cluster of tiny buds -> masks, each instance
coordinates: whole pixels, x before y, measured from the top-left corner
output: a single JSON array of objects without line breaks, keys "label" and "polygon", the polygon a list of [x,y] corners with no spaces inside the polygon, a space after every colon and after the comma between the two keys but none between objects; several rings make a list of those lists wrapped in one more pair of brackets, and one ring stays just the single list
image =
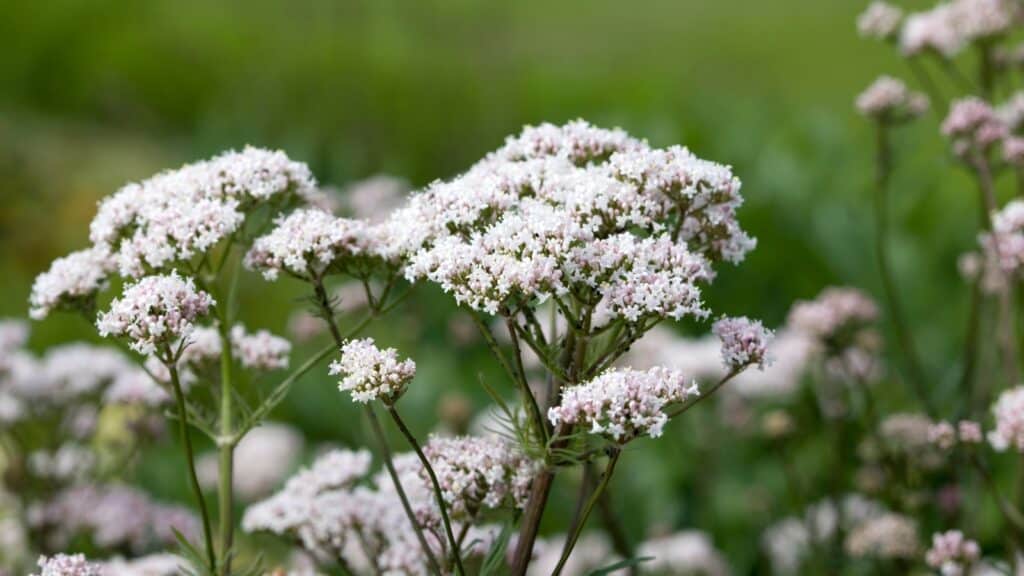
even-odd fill
[{"label": "cluster of tiny buds", "polygon": [[951,530],[940,533],[935,533],[932,537],[932,545],[926,552],[925,557],[926,563],[931,567],[940,571],[943,576],[962,576],[968,573],[969,568],[980,558],[980,548],[977,542],[966,538],[960,530]]},{"label": "cluster of tiny buds", "polygon": [[723,318],[715,322],[712,328],[713,333],[721,340],[721,355],[726,368],[732,371],[738,371],[752,365],[757,365],[762,370],[770,360],[767,356],[768,346],[773,336],[773,332],[765,328],[761,322],[744,317]]},{"label": "cluster of tiny buds", "polygon": [[395,348],[379,349],[372,338],[346,341],[342,346],[340,360],[332,362],[329,368],[329,375],[344,375],[338,386],[341,391],[350,391],[353,402],[366,403],[378,399],[389,405],[394,403],[404,392],[415,375],[416,363],[410,359],[400,361]]},{"label": "cluster of tiny buds", "polygon": [[197,319],[208,314],[215,302],[209,294],[197,289],[192,278],[183,278],[174,271],[170,275],[149,276],[126,286],[121,297],[112,301],[109,311],[100,314],[97,320],[98,332],[105,337],[124,337],[128,339],[130,348],[145,356],[189,336]]},{"label": "cluster of tiny buds", "polygon": [[958,441],[963,444],[980,444],[983,440],[981,425],[977,422],[969,420],[960,420],[955,427],[950,422],[942,421],[934,424],[929,428],[928,437],[931,443],[944,450],[948,450],[954,447]]},{"label": "cluster of tiny buds", "polygon": [[863,115],[877,120],[881,122],[900,122],[912,119],[922,115],[928,110],[929,100],[924,94],[909,90],[902,81],[888,76],[882,76],[877,79],[856,98],[856,108]]}]

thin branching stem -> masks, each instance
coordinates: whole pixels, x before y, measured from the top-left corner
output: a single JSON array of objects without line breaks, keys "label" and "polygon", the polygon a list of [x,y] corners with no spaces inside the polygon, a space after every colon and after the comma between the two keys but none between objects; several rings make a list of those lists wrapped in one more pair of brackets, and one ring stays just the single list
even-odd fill
[{"label": "thin branching stem", "polygon": [[891,266],[889,251],[889,210],[888,185],[892,170],[892,148],[890,140],[889,128],[883,120],[875,123],[876,153],[874,187],[875,229],[875,247],[877,262],[890,317],[906,362],[907,376],[913,392],[921,403],[929,416],[934,417],[936,413],[934,405],[927,391],[926,378],[918,353],[912,330],[907,322]]},{"label": "thin branching stem", "polygon": [[432,549],[426,539],[422,529],[417,520],[393,462],[393,458],[385,438],[384,432],[372,406],[366,403],[364,410],[373,430],[383,462],[394,485],[405,512],[413,526],[418,541],[429,563],[432,572],[436,575],[441,575],[440,567]]},{"label": "thin branching stem", "polygon": [[393,420],[415,452],[429,477],[441,515],[442,521],[451,550],[457,573],[463,576],[466,572],[462,563],[459,541],[455,536],[452,527],[443,492],[434,470],[417,440],[400,416],[392,404],[387,409]]},{"label": "thin branching stem", "polygon": [[184,395],[181,386],[175,358],[171,362],[165,362],[169,372],[178,412],[179,434],[185,453],[190,485],[199,508],[202,522],[204,539],[209,565],[211,573],[216,573],[217,566],[209,513],[202,492],[196,471],[194,452],[188,430],[188,419]]},{"label": "thin branching stem", "polygon": [[595,489],[582,512],[578,522],[574,527],[564,547],[560,558],[551,576],[559,576],[570,556],[590,514],[608,485],[621,454],[621,448],[612,446],[609,450],[609,456],[607,465],[601,480]]},{"label": "thin branching stem", "polygon": [[506,316],[506,325],[509,332],[513,348],[513,356],[516,366],[516,380],[519,384],[524,401],[527,405],[539,439],[546,444],[548,437],[548,428],[542,415],[534,395],[527,380],[518,336],[518,326],[511,316]]},{"label": "thin branching stem", "polygon": [[[423,533],[423,528],[417,520],[402,486],[400,479],[394,467],[392,455],[385,435],[371,406],[366,405],[365,411],[371,423],[371,429],[376,439],[379,449],[379,454],[395,485],[404,509],[433,572],[437,575],[441,574],[439,565]],[[380,312],[380,308],[374,305],[364,324],[360,326],[343,336],[340,331],[335,320],[333,308],[322,281],[318,279],[314,283],[314,290],[315,300],[320,308],[321,314],[334,340],[336,349],[341,347],[348,338],[350,338]]]}]

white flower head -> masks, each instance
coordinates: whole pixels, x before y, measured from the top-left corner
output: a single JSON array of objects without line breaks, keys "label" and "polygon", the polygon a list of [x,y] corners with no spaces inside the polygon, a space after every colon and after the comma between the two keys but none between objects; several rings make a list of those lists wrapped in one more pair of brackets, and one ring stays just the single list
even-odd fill
[{"label": "white flower head", "polygon": [[96,293],[106,287],[108,276],[113,269],[108,249],[101,246],[74,252],[53,262],[48,270],[38,276],[33,283],[30,299],[30,316],[38,321],[49,315],[52,311],[66,309],[73,310],[77,309],[91,311]]},{"label": "white flower head", "polygon": [[372,338],[357,340],[350,340],[342,346],[340,360],[332,362],[329,368],[329,375],[345,375],[339,384],[339,390],[351,392],[352,401],[364,403],[379,399],[389,405],[394,403],[404,392],[416,373],[416,363],[410,359],[399,360],[397,352],[394,348],[379,349]]},{"label": "white flower head", "polygon": [[364,221],[339,218],[317,208],[303,208],[277,219],[274,228],[267,234],[257,239],[245,257],[245,265],[252,270],[260,271],[267,280],[275,280],[282,272],[306,279],[319,278],[333,266],[344,265],[346,258],[370,257],[380,252],[379,244],[381,240],[377,229]]},{"label": "white flower head", "polygon": [[657,367],[645,371],[639,371],[627,368],[610,370],[585,383],[564,389],[561,404],[549,409],[548,416],[553,425],[581,425],[589,428],[590,433],[603,435],[616,442],[623,443],[643,435],[659,437],[668,418],[664,410],[670,404],[683,402],[691,396],[699,394],[696,384],[678,371]]},{"label": "white flower head", "polygon": [[126,337],[132,349],[144,355],[156,352],[158,348],[167,346],[190,335],[197,319],[206,315],[215,303],[210,295],[197,289],[192,278],[183,278],[174,271],[169,275],[149,276],[126,286],[121,297],[112,302],[108,311],[100,314],[96,323],[100,333],[104,337]]},{"label": "white flower head", "polygon": [[248,212],[275,199],[309,200],[315,191],[315,184],[307,166],[288,159],[283,153],[248,147],[240,152],[228,152],[214,158],[161,173],[142,182],[127,185],[101,203],[97,214],[90,226],[90,238],[94,244],[110,249],[121,275],[133,277],[164,270],[175,264],[204,254],[240,228]]}]

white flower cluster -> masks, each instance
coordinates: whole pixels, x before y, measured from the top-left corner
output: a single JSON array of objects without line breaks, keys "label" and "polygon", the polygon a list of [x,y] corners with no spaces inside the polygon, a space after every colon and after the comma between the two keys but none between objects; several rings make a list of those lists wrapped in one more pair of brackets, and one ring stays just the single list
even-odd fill
[{"label": "white flower cluster", "polygon": [[881,76],[862,92],[858,96],[855,104],[859,113],[865,116],[881,120],[903,120],[917,117],[925,113],[929,106],[929,100],[924,94],[909,90],[901,80],[888,76]]},{"label": "white flower cluster", "polygon": [[767,350],[773,335],[772,331],[766,329],[760,321],[752,320],[746,317],[722,318],[714,323],[712,330],[721,342],[721,357],[727,369],[732,370],[739,370],[755,364],[763,370],[767,361]]},{"label": "white flower cluster", "polygon": [[37,450],[29,454],[27,461],[28,468],[34,477],[60,483],[75,481],[85,478],[94,468],[96,464],[96,456],[93,451],[86,447],[73,443],[64,443],[56,451]]},{"label": "white flower cluster", "polygon": [[378,399],[389,405],[398,400],[414,377],[416,372],[416,363],[410,359],[399,361],[396,348],[379,349],[372,338],[357,340],[351,340],[342,344],[340,360],[330,363],[329,375],[345,375],[339,384],[340,391],[350,391],[353,402],[367,403]]},{"label": "white flower cluster", "polygon": [[47,271],[39,275],[34,281],[30,296],[30,316],[39,321],[47,316],[53,311],[63,309],[87,311],[91,309],[96,293],[105,288],[107,284],[107,277],[113,270],[108,249],[102,246],[81,250],[55,260]]},{"label": "white flower cluster", "polygon": [[494,314],[511,300],[582,294],[602,303],[598,315],[634,322],[652,316],[703,315],[698,284],[711,280],[711,261],[740,262],[755,242],[740,229],[734,214],[742,201],[739,182],[728,167],[701,160],[684,148],[654,149],[619,130],[602,130],[579,120],[560,127],[547,124],[528,128],[453,181],[435,183],[415,196],[385,223],[391,252],[407,255],[406,276],[411,280],[427,278],[453,294],[460,303]]},{"label": "white flower cluster", "polygon": [[971,43],[992,38],[1004,34],[1020,19],[1020,9],[1013,0],[952,0],[939,4],[927,11],[910,14],[906,19],[901,32],[900,43],[904,53],[910,55],[926,52],[932,52],[947,58],[953,57]]},{"label": "white flower cluster", "polygon": [[106,576],[100,565],[88,561],[83,554],[68,555],[64,554],[57,554],[51,557],[41,556],[38,560],[39,573],[30,576]]},{"label": "white flower cluster", "polygon": [[130,550],[136,553],[173,546],[177,542],[174,532],[176,530],[192,541],[201,534],[199,520],[186,508],[158,503],[136,488],[125,485],[92,485],[86,484],[71,487],[59,492],[52,500],[29,509],[28,514],[30,526],[47,534],[47,542],[54,548],[65,548],[73,539],[86,535],[98,548],[106,550]]},{"label": "white flower cluster", "polygon": [[928,433],[928,438],[931,443],[943,450],[947,450],[951,449],[959,442],[965,444],[977,444],[983,442],[983,437],[980,424],[976,422],[968,420],[961,420],[955,428],[950,422],[942,421],[931,426]]},{"label": "white flower cluster", "polygon": [[540,472],[540,464],[519,451],[516,446],[501,438],[464,436],[450,438],[433,435],[423,449],[438,479],[442,494],[452,516],[458,518],[474,517],[481,508],[497,508],[503,506],[519,508],[525,505],[533,478]]},{"label": "white flower cluster", "polygon": [[274,335],[266,330],[260,330],[251,333],[246,331],[244,325],[236,324],[230,332],[230,339],[234,356],[243,367],[255,370],[271,371],[287,368],[289,364],[289,356],[291,352],[291,344],[288,340]]},{"label": "white flower cluster", "polygon": [[336,217],[324,211],[314,208],[303,208],[276,219],[274,228],[267,234],[257,239],[245,257],[245,264],[249,269],[260,271],[267,280],[276,280],[282,272],[308,280],[319,278],[334,265],[344,259],[379,256],[385,252],[383,231],[380,226],[373,226],[364,221]]},{"label": "white flower cluster", "polygon": [[847,494],[842,497],[837,506],[832,499],[823,500],[808,507],[802,517],[788,517],[770,526],[764,533],[762,539],[763,546],[769,557],[773,574],[790,575],[802,574],[801,567],[815,547],[829,542],[840,532],[848,533],[857,530],[860,526],[885,514],[885,510],[881,505],[858,494]]},{"label": "white flower cluster", "polygon": [[642,564],[645,570],[660,574],[669,574],[677,576],[728,576],[731,572],[723,556],[714,546],[709,536],[701,531],[689,530],[647,540],[638,547],[637,557],[652,557],[650,561]]},{"label": "white flower cluster", "polygon": [[660,367],[655,367],[644,372],[627,368],[610,370],[585,383],[564,389],[561,405],[549,408],[548,416],[553,426],[570,425],[582,425],[588,427],[591,433],[603,435],[618,443],[624,443],[643,435],[659,437],[668,418],[663,410],[670,404],[682,402],[691,396],[699,394],[696,383],[684,376],[681,372]]},{"label": "white flower cluster", "polygon": [[99,314],[97,326],[102,337],[127,337],[131,348],[141,354],[152,354],[162,347],[189,336],[193,329],[195,320],[206,315],[215,302],[207,293],[197,290],[191,278],[183,278],[174,271],[169,275],[149,276],[126,286],[121,297],[112,301],[108,312]]},{"label": "white flower cluster", "polygon": [[943,576],[963,576],[973,563],[977,562],[980,557],[980,548],[976,542],[966,538],[960,530],[951,530],[943,533],[935,533],[932,538],[932,546],[926,551],[925,560],[930,567],[938,569]]},{"label": "white flower cluster", "polygon": [[995,427],[988,435],[988,441],[996,451],[1004,451],[1011,449],[1024,453],[1024,386],[1019,386],[1002,392],[992,408],[995,418]]},{"label": "white flower cluster", "polygon": [[[304,442],[301,432],[290,426],[278,423],[265,423],[248,432],[234,449],[234,472],[232,478],[234,494],[240,499],[248,502],[265,496],[280,485],[296,466],[301,455]],[[212,452],[200,456],[197,462],[197,472],[200,482],[204,487],[213,489],[217,486],[218,476],[218,455]]]},{"label": "white flower cluster", "polygon": [[156,553],[128,560],[117,558],[103,562],[101,566],[102,573],[106,576],[174,576],[184,573],[186,566],[181,556],[168,553]]},{"label": "white flower cluster", "polygon": [[794,304],[790,311],[787,321],[789,326],[821,340],[833,339],[843,332],[873,323],[878,319],[879,312],[876,303],[858,289],[842,287],[830,287],[825,289],[812,301],[800,301]]},{"label": "white flower cluster", "polygon": [[915,559],[919,553],[920,549],[916,522],[912,518],[894,513],[888,513],[867,520],[852,530],[845,539],[844,548],[853,557],[870,557],[884,559]]},{"label": "white flower cluster", "polygon": [[[388,476],[379,474],[376,486],[357,485],[366,478],[370,462],[370,453],[337,450],[320,457],[313,466],[290,479],[281,491],[267,499],[248,508],[242,519],[242,528],[247,531],[265,531],[297,539],[308,552],[321,559],[343,558],[350,566],[361,572],[379,571],[386,574],[427,575],[428,568],[415,534]],[[434,526],[436,514],[430,508],[432,496],[418,473],[411,469],[401,473],[403,484],[414,508],[430,518],[428,525]],[[400,469],[406,469],[412,461],[418,461],[414,454],[396,456]],[[434,532],[428,530],[425,535],[436,552],[442,544]]]},{"label": "white flower cluster", "polygon": [[129,184],[102,202],[90,228],[90,238],[94,245],[108,247],[120,275],[137,277],[149,271],[160,271],[173,264],[191,259],[206,252],[240,228],[248,211],[272,201],[283,205],[291,197],[302,201],[310,198],[315,190],[315,183],[307,166],[290,160],[281,152],[248,147],[241,152],[228,152],[214,158],[161,173],[137,184]]},{"label": "white flower cluster", "polygon": [[857,29],[861,36],[883,40],[894,39],[898,32],[903,18],[903,11],[899,8],[881,0],[874,0],[867,9],[858,16],[857,23]]},{"label": "white flower cluster", "polygon": [[23,348],[28,334],[26,324],[0,320],[0,425],[12,425],[27,418],[57,415],[63,419],[62,428],[79,439],[89,434],[95,421],[95,402],[102,399],[108,402],[158,405],[166,398],[166,393],[142,370],[120,353],[112,349],[84,343],[71,343],[53,347],[41,358],[37,358]]},{"label": "white flower cluster", "polygon": [[377,222],[384,220],[394,210],[400,207],[411,188],[410,184],[402,178],[385,174],[380,174],[349,184],[341,192],[342,203],[346,213],[356,218]]}]

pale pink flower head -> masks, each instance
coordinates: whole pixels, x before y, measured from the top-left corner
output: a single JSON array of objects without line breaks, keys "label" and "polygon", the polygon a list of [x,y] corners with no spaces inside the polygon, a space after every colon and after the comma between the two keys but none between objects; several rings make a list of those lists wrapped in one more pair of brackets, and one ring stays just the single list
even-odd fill
[{"label": "pale pink flower head", "polygon": [[548,418],[554,426],[584,426],[590,433],[602,435],[617,443],[624,443],[644,435],[659,437],[668,418],[665,410],[669,405],[679,403],[699,393],[696,383],[688,379],[680,372],[659,367],[644,371],[639,371],[627,368],[610,370],[589,381],[563,390],[562,403],[549,409]]},{"label": "pale pink flower head", "polygon": [[919,542],[916,522],[910,518],[896,513],[889,513],[866,520],[849,532],[844,543],[845,550],[853,557],[862,558],[897,559],[914,559],[919,553]]},{"label": "pale pink flower head", "polygon": [[722,359],[726,367],[731,370],[739,370],[755,364],[764,369],[767,359],[767,348],[773,336],[772,331],[765,328],[761,322],[744,317],[728,318],[724,317],[714,323],[712,329],[721,341],[721,351]]},{"label": "pale pink flower head", "polygon": [[951,530],[940,533],[935,533],[932,537],[932,545],[926,552],[925,557],[926,563],[931,567],[939,570],[943,576],[961,576],[967,573],[967,569],[980,558],[980,548],[976,542],[966,538],[960,530]]},{"label": "pale pink flower head", "polygon": [[881,0],[874,0],[867,9],[858,16],[857,23],[857,29],[861,36],[883,40],[893,39],[899,31],[899,27],[903,17],[903,11],[899,8]]},{"label": "pale pink flower head", "polygon": [[962,443],[969,444],[980,444],[983,440],[983,435],[981,426],[978,422],[967,420],[963,420],[958,423],[958,431],[959,439]]},{"label": "pale pink flower head", "polygon": [[988,435],[989,442],[996,451],[1003,451],[1013,449],[1019,452],[1024,452],[1024,386],[1019,386],[1002,392],[992,408],[995,418],[995,427]]},{"label": "pale pink flower head", "polygon": [[909,90],[902,81],[888,76],[882,76],[877,79],[856,98],[856,107],[859,113],[865,116],[883,121],[905,121],[919,116],[927,111],[929,104],[928,98],[924,94]]},{"label": "pale pink flower head", "polygon": [[1024,138],[1014,136],[1005,138],[1002,143],[1002,148],[1003,158],[1006,162],[1015,166],[1024,166]]},{"label": "pale pink flower head", "polygon": [[417,365],[411,359],[399,360],[397,352],[394,348],[379,349],[372,338],[358,340],[350,340],[341,347],[341,359],[331,363],[329,370],[330,375],[345,375],[339,384],[339,390],[350,391],[353,402],[366,403],[378,399],[389,405],[398,400],[414,377]]},{"label": "pale pink flower head", "polygon": [[105,337],[123,337],[127,339],[131,348],[141,354],[147,355],[189,336],[194,327],[194,322],[207,314],[215,303],[210,295],[196,288],[192,278],[183,278],[174,271],[169,275],[149,276],[126,286],[121,297],[112,301],[108,311],[100,314],[97,320],[97,326],[101,335]]},{"label": "pale pink flower head", "polygon": [[956,430],[950,422],[942,421],[931,426],[929,430],[929,441],[941,449],[945,450],[949,450],[955,445],[957,437]]},{"label": "pale pink flower head", "polygon": [[954,152],[959,156],[965,156],[972,152],[985,150],[1008,136],[1008,128],[988,103],[976,97],[969,97],[954,102],[942,124],[941,131],[952,143]]},{"label": "pale pink flower head", "polygon": [[[451,438],[433,435],[424,447],[424,451],[438,479],[442,494],[453,516],[458,517],[474,516],[481,508],[498,508],[502,506],[523,507],[528,499],[532,481],[539,472],[541,465],[524,454],[512,443],[494,436],[485,437],[463,436]],[[425,469],[421,474],[426,478]]]},{"label": "pale pink flower head", "polygon": [[247,332],[244,326],[237,323],[230,332],[230,337],[233,353],[243,367],[255,370],[271,371],[287,368],[289,364],[289,357],[291,350],[291,343],[285,339],[274,335],[265,329],[254,332]]},{"label": "pale pink flower head", "polygon": [[50,312],[61,309],[91,311],[95,300],[95,295],[106,287],[108,275],[114,270],[108,250],[103,247],[93,247],[75,252],[54,261],[47,271],[37,276],[33,284],[30,299],[30,315],[33,319],[40,320],[48,316]]}]

